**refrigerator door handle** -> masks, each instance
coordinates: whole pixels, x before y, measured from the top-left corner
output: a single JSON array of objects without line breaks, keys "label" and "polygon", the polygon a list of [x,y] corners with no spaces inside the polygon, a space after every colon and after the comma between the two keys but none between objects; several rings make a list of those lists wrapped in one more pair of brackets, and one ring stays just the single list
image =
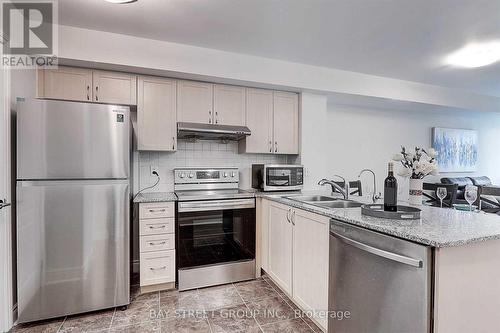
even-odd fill
[{"label": "refrigerator door handle", "polygon": [[361,250],[375,255],[381,257],[391,260],[418,268],[423,268],[423,261],[391,252],[386,251],[354,240],[350,238],[341,235],[337,233],[331,232],[331,235],[335,237],[341,241],[356,248]]},{"label": "refrigerator door handle", "polygon": [[107,184],[115,184],[113,185],[122,184],[129,184],[129,179],[87,179],[65,180],[59,180],[55,179],[53,180],[18,180],[17,185],[21,187],[41,186],[70,185],[96,185],[103,184],[103,182]]}]

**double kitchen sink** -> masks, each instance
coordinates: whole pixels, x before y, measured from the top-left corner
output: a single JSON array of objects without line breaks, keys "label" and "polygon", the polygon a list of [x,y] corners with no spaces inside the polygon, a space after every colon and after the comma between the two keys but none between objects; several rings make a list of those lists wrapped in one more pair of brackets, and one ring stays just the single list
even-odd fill
[{"label": "double kitchen sink", "polygon": [[302,196],[293,196],[285,197],[288,199],[305,203],[313,205],[324,208],[333,208],[331,209],[340,208],[354,208],[361,207],[362,203],[350,200],[345,200],[345,199],[328,196],[320,195],[306,195]]}]

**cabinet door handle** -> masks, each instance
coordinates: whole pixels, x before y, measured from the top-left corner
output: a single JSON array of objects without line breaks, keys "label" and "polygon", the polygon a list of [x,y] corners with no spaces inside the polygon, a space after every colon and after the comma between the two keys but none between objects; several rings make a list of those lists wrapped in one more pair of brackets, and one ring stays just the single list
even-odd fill
[{"label": "cabinet door handle", "polygon": [[216,110],[215,115],[215,123],[218,124],[218,113]]},{"label": "cabinet door handle", "polygon": [[278,152],[278,144],[276,140],[275,143],[275,152]]},{"label": "cabinet door handle", "polygon": [[269,141],[269,152],[272,152],[272,141]]},{"label": "cabinet door handle", "polygon": [[163,267],[159,267],[153,268],[155,267],[150,267],[150,269],[151,271],[164,270],[168,267],[165,266],[161,266]]},{"label": "cabinet door handle", "polygon": [[291,223],[290,218],[291,209],[288,209],[287,214],[287,220],[290,224]]},{"label": "cabinet door handle", "polygon": [[293,212],[291,216],[291,221],[292,225],[296,226],[295,225],[295,215],[296,213],[294,209]]},{"label": "cabinet door handle", "polygon": [[90,100],[90,87],[91,86],[87,85],[87,100]]},{"label": "cabinet door handle", "polygon": [[99,101],[98,96],[98,86],[96,86],[96,96],[95,97],[96,101]]},{"label": "cabinet door handle", "polygon": [[173,144],[172,149],[175,150],[175,137],[172,137],[173,141]]},{"label": "cabinet door handle", "polygon": [[209,124],[213,123],[212,122],[212,115],[211,110],[208,111],[209,115]]}]

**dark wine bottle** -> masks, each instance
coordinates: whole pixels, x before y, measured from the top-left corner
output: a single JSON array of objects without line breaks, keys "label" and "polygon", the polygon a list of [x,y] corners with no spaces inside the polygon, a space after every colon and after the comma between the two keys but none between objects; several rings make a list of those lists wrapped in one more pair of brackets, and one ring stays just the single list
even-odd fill
[{"label": "dark wine bottle", "polygon": [[397,211],[397,191],[398,193],[397,184],[397,180],[394,176],[393,169],[393,163],[389,161],[388,168],[388,175],[384,182],[384,211]]}]

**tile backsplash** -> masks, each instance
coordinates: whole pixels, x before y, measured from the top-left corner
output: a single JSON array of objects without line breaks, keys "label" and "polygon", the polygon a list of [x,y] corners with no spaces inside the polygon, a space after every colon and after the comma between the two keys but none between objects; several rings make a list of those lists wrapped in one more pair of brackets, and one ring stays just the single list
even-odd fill
[{"label": "tile backsplash", "polygon": [[139,152],[135,154],[137,161],[133,161],[137,168],[136,175],[139,181],[136,185],[135,189],[141,189],[153,185],[156,181],[156,177],[151,175],[151,166],[156,167],[160,176],[160,183],[154,188],[146,190],[146,192],[156,192],[173,191],[174,185],[173,169],[184,167],[239,167],[240,188],[245,189],[251,189],[251,165],[255,163],[287,163],[287,155],[247,154],[238,154],[238,142],[221,143],[217,141],[204,141],[190,142],[179,139],[177,152],[172,153],[162,152]]}]

